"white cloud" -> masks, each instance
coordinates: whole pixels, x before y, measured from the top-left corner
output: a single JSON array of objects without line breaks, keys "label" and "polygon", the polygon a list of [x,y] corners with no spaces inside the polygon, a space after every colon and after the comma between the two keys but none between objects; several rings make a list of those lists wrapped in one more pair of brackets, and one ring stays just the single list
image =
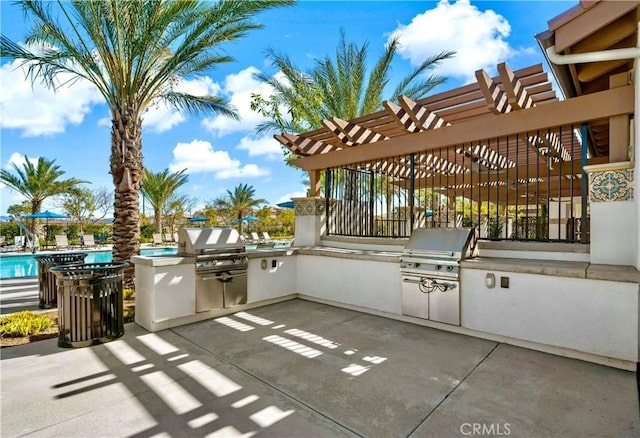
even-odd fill
[{"label": "white cloud", "polygon": [[241,139],[240,144],[236,147],[239,149],[248,151],[249,156],[260,156],[264,155],[268,160],[279,160],[283,159],[283,150],[279,143],[270,135],[264,135],[264,136],[256,138],[250,136],[246,136]]},{"label": "white cloud", "polygon": [[97,126],[102,127],[110,127],[112,126],[112,122],[110,117],[106,116],[102,118],[100,118],[97,122]]},{"label": "white cloud", "polygon": [[188,169],[188,173],[214,173],[215,179],[226,179],[238,177],[249,178],[254,177],[265,176],[269,174],[268,170],[252,164],[241,165],[240,161],[236,159],[232,159],[227,151],[216,151],[210,142],[195,139],[190,143],[178,143],[173,151],[174,159],[168,168],[173,172],[186,168]]},{"label": "white cloud", "polygon": [[12,164],[16,164],[21,170],[26,159],[32,163],[33,165],[37,165],[38,159],[40,157],[28,157],[18,152],[13,152],[7,161],[4,166],[5,169],[13,169]]},{"label": "white cloud", "polygon": [[306,189],[304,190],[288,193],[282,196],[277,200],[276,204],[289,201],[293,198],[298,198],[307,197],[307,193]]},{"label": "white cloud", "polygon": [[447,0],[441,0],[436,7],[414,17],[409,25],[400,24],[390,37],[399,35],[400,47],[399,54],[414,65],[418,65],[425,59],[444,50],[452,50],[456,52],[455,57],[440,64],[437,71],[443,75],[463,78],[468,82],[475,81],[474,72],[480,68],[493,72],[497,64],[506,60],[517,53],[505,39],[509,36],[511,28],[507,20],[492,10],[481,11],[467,0],[461,0],[451,3]]},{"label": "white cloud", "polygon": [[241,178],[251,178],[265,176],[269,175],[268,170],[261,168],[254,164],[247,164],[243,166],[235,168],[227,168],[217,173],[216,174],[216,178],[220,179]]},{"label": "white cloud", "polygon": [[230,133],[252,131],[257,124],[265,120],[263,116],[251,110],[250,106],[252,93],[260,94],[266,98],[273,94],[273,89],[268,85],[254,78],[254,74],[259,73],[257,68],[251,66],[235,74],[228,75],[225,79],[222,91],[229,99],[230,104],[235,108],[241,120],[234,120],[228,117],[220,116],[204,119],[202,123],[205,127],[218,136],[223,136]]},{"label": "white cloud", "polygon": [[87,81],[83,80],[65,84],[72,76],[68,74],[59,74],[57,83],[61,84],[56,91],[48,89],[38,81],[32,83],[25,75],[25,67],[20,67],[20,60],[15,60],[0,66],[0,73],[0,127],[7,129],[16,129],[22,131],[21,135],[27,137],[50,135],[63,132],[69,124],[77,125],[81,123],[94,105],[104,102],[103,98],[95,87]]}]

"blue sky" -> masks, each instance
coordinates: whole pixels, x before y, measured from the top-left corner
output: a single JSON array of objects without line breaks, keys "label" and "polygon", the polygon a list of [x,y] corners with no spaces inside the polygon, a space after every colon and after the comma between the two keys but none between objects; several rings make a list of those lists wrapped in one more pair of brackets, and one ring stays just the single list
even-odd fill
[{"label": "blue sky", "polygon": [[[238,61],[221,66],[204,77],[187,81],[181,85],[195,93],[215,93],[230,100],[243,118],[240,122],[213,116],[194,117],[166,108],[152,108],[147,112],[143,125],[143,145],[144,165],[152,171],[188,169],[189,181],[180,192],[198,199],[200,206],[240,184],[254,185],[257,197],[265,199],[272,205],[304,194],[303,173],[284,164],[280,147],[271,135],[256,135],[254,128],[261,118],[249,109],[251,92],[270,93],[268,89],[253,78],[254,73],[278,74],[265,60],[265,51],[270,48],[286,53],[299,68],[309,67],[315,59],[333,53],[339,38],[340,29],[344,29],[348,40],[361,44],[368,40],[371,63],[379,56],[391,35],[400,32],[402,48],[392,71],[396,80],[423,59],[443,50],[454,50],[459,53],[453,60],[442,65],[437,72],[449,78],[439,92],[473,81],[475,69],[483,68],[494,75],[496,63],[506,61],[513,70],[545,61],[533,35],[546,29],[548,20],[575,5],[577,1],[441,1],[300,1],[296,6],[269,11],[256,17],[265,27],[224,48]],[[0,67],[0,166],[7,169],[10,162],[43,156],[56,161],[68,176],[90,181],[92,188],[105,187],[111,189],[112,181],[109,173],[110,125],[108,109],[94,89],[89,85],[77,83],[71,87],[63,87],[55,93],[30,83],[11,61],[2,60]],[[27,29],[22,13],[11,1],[0,1],[1,32],[16,41],[21,41]],[[5,214],[7,206],[22,201],[21,196],[0,185],[0,214]],[[53,203],[46,202],[45,208],[57,209]]]}]

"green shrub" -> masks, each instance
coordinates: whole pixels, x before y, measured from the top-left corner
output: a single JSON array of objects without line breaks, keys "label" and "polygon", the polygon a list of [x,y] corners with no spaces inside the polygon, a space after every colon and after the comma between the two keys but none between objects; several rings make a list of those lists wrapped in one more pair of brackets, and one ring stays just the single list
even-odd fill
[{"label": "green shrub", "polygon": [[129,307],[123,309],[123,319],[127,322],[133,322],[135,318],[135,309],[130,307]]},{"label": "green shrub", "polygon": [[53,321],[47,316],[29,311],[21,311],[0,317],[0,336],[7,337],[23,337],[33,335],[41,332],[49,328],[53,325]]},{"label": "green shrub", "polygon": [[155,225],[151,224],[147,224],[140,227],[140,237],[141,241],[150,242],[152,241],[153,234],[155,231]]}]

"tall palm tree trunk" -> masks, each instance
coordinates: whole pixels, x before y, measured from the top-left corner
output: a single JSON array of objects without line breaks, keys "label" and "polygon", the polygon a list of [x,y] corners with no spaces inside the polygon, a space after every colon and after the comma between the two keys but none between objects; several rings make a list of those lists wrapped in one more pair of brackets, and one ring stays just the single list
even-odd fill
[{"label": "tall palm tree trunk", "polygon": [[[39,219],[35,218],[32,218],[30,224],[30,231],[37,237],[39,237],[40,230],[40,226]],[[35,214],[40,212],[42,205],[42,201],[33,199],[31,203],[31,214]],[[38,244],[38,242],[35,243]]]},{"label": "tall palm tree trunk", "polygon": [[133,289],[135,269],[130,260],[133,255],[139,254],[140,244],[139,223],[140,219],[139,206],[139,193],[142,177],[142,143],[141,130],[142,122],[141,118],[136,116],[130,117],[126,114],[138,114],[137,108],[130,104],[124,112],[117,109],[113,109],[112,132],[111,169],[115,191],[114,202],[113,245],[113,262],[120,262],[125,261],[131,264],[124,270],[124,287]]},{"label": "tall palm tree trunk", "polygon": [[162,219],[160,207],[159,205],[154,212],[155,231],[158,233],[162,233]]}]

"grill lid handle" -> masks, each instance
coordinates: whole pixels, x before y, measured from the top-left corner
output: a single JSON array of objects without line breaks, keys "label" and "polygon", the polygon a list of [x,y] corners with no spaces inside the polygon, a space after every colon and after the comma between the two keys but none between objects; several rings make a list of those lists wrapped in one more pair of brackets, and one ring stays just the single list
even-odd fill
[{"label": "grill lid handle", "polygon": [[434,255],[452,257],[456,254],[455,253],[450,251],[434,251],[414,250],[410,249],[406,252],[412,254],[430,255]]}]

